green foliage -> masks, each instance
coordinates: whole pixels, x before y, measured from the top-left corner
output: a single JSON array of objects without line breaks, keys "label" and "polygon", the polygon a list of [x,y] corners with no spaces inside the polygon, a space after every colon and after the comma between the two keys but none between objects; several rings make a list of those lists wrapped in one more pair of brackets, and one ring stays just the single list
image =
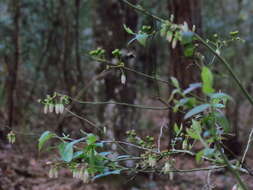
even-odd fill
[{"label": "green foliage", "polygon": [[143,46],[145,47],[147,43],[148,38],[152,36],[155,33],[152,30],[151,26],[143,26],[140,31],[137,32],[139,33],[134,33],[130,28],[125,25],[124,24],[124,28],[127,33],[134,36],[134,38],[133,38],[127,43],[130,44],[136,40]]},{"label": "green foliage", "polygon": [[7,135],[8,142],[12,144],[14,144],[16,140],[16,136],[14,132],[12,131],[10,131]]},{"label": "green foliage", "polygon": [[195,107],[189,111],[188,111],[184,117],[184,119],[187,119],[195,115],[205,111],[212,106],[209,104],[203,104],[201,105],[200,105],[196,107]]},{"label": "green foliage", "polygon": [[213,85],[213,76],[211,72],[208,68],[204,66],[205,67],[202,67],[201,77],[202,79],[203,84],[202,85],[202,89],[205,94],[209,94],[214,92]]},{"label": "green foliage", "polygon": [[[183,113],[187,127],[182,124],[173,124],[173,131],[175,135],[170,144],[172,148],[169,150],[160,151],[160,139],[162,135],[162,130],[157,142],[153,136],[139,137],[134,129],[127,132],[127,141],[105,140],[100,140],[104,137],[93,134],[85,134],[81,139],[73,139],[65,136],[61,137],[48,131],[44,132],[39,140],[39,151],[49,139],[54,138],[61,140],[57,148],[64,166],[68,167],[73,171],[73,176],[81,179],[86,182],[110,175],[118,175],[125,171],[131,173],[136,173],[146,171],[158,171],[170,174],[175,165],[174,161],[171,157],[176,154],[181,153],[187,154],[195,157],[196,162],[199,163],[204,160],[208,161],[214,165],[218,164],[225,168],[231,165],[224,156],[224,148],[219,148],[224,136],[230,132],[230,125],[228,119],[226,118],[224,110],[228,101],[233,99],[229,95],[221,91],[217,92],[215,90],[213,72],[201,62],[198,63],[201,68],[201,83],[190,84],[188,88],[184,89],[180,86],[180,81],[171,76],[170,84],[174,88],[168,100],[162,101],[163,103],[172,108],[173,112],[179,112]],[[169,20],[162,20],[161,29],[154,32],[151,26],[144,26],[136,33],[124,24],[124,28],[127,33],[134,36],[130,43],[137,40],[142,46],[146,46],[148,39],[157,32],[170,43],[173,49],[179,44],[184,47],[184,53],[186,57],[194,57],[197,53],[202,56],[198,50],[195,41],[200,40],[215,55],[219,57],[221,54],[221,49],[227,45],[230,41],[221,40],[218,35],[214,35],[212,40],[203,40],[194,33],[194,28],[190,30],[187,23],[179,24],[173,24],[173,17]],[[121,75],[121,83],[126,84],[125,65],[122,52],[118,49],[110,52],[116,61],[108,60],[105,58],[106,50],[99,48],[90,52],[90,55],[97,61],[106,64],[106,69],[115,69],[119,71]],[[45,109],[51,112],[58,104],[62,105],[67,104],[69,98],[56,93],[52,96],[48,96],[42,102],[46,108]],[[107,144],[113,144],[123,149],[126,154],[115,156],[116,152],[107,151]],[[134,147],[141,151],[140,155],[134,156],[122,147],[122,145]],[[238,40],[238,31],[230,32],[231,41]],[[134,160],[134,167],[129,167],[122,161]],[[132,72],[150,78],[148,75],[135,71]],[[193,148],[196,144],[201,146],[197,151]],[[143,11],[143,7],[136,7],[136,9]],[[234,164],[231,171],[236,170]],[[195,93],[198,89],[201,92]],[[212,44],[213,48],[207,44]],[[55,166],[53,170],[55,174]]]},{"label": "green foliage", "polygon": [[51,131],[46,131],[40,136],[39,140],[38,149],[41,150],[45,143],[50,139],[55,137],[55,134],[50,132]]}]

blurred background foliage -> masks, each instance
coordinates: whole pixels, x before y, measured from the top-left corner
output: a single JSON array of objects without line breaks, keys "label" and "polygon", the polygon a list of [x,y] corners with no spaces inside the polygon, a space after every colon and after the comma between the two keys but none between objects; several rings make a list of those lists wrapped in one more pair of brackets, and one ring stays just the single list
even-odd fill
[{"label": "blurred background foliage", "polygon": [[[123,30],[123,23],[136,32],[143,25],[150,25],[154,30],[160,25],[146,16],[135,12],[118,1],[84,0],[29,0],[11,1],[1,0],[0,5],[0,128],[2,132],[7,131],[11,128],[19,132],[37,134],[28,138],[17,137],[21,140],[37,140],[37,136],[43,131],[48,129],[63,133],[78,134],[80,129],[94,132],[94,129],[82,121],[70,115],[58,116],[42,114],[42,107],[37,100],[56,91],[84,101],[105,101],[112,100],[123,102],[156,105],[160,104],[156,98],[160,96],[165,98],[169,96],[167,87],[159,86],[156,82],[140,78],[131,74],[127,76],[127,85],[122,87],[120,83],[119,74],[115,72],[110,73],[103,77],[93,80],[105,68],[90,58],[87,52],[98,47],[103,47],[107,52],[109,59],[111,50],[118,48],[133,54],[135,58],[126,61],[128,66],[144,73],[158,76],[169,81],[170,48],[167,43],[158,36],[150,40],[145,48],[135,43],[127,45],[131,37]],[[226,39],[231,31],[238,30],[245,43],[233,44],[225,48],[222,52],[246,86],[252,93],[252,80],[253,38],[252,34],[253,26],[252,16],[253,12],[253,3],[249,0],[223,0],[214,2],[213,0],[203,0],[201,4],[202,34],[205,38],[212,39],[214,34],[218,34],[222,39]],[[114,137],[120,136],[128,129],[136,129],[145,134],[154,131],[159,131],[159,122],[162,117],[166,117],[168,113],[149,111],[142,111],[116,106],[95,106],[74,104],[72,108],[75,112],[97,123],[106,124],[112,131]],[[227,112],[237,133],[242,136],[250,130],[252,110],[234,87],[235,85],[215,59],[212,66],[217,76],[217,88],[224,89],[235,98]],[[169,18],[168,1],[164,0],[157,1],[153,0],[133,0],[160,17]],[[212,58],[208,54],[205,59],[206,64],[210,64]]]},{"label": "blurred background foliage", "polygon": [[[43,113],[43,106],[37,101],[56,92],[67,95],[77,100],[93,102],[100,101],[113,101],[154,106],[163,106],[159,98],[168,99],[171,90],[168,86],[159,84],[155,81],[140,77],[131,73],[127,73],[127,85],[122,85],[120,79],[121,73],[113,70],[104,72],[105,67],[89,57],[89,51],[99,47],[104,48],[108,59],[112,58],[111,52],[116,48],[121,49],[124,54],[124,62],[129,67],[143,73],[161,78],[168,81],[172,75],[176,77],[173,69],[179,70],[183,76],[179,77],[180,83],[185,78],[195,77],[196,73],[188,70],[180,62],[190,63],[181,57],[174,56],[173,51],[180,51],[180,49],[172,50],[168,43],[157,34],[148,41],[146,47],[134,42],[130,44],[127,43],[133,38],[123,29],[123,23],[134,31],[138,31],[144,25],[150,25],[153,30],[160,29],[160,24],[152,19],[129,8],[119,0],[0,0],[0,148],[4,147],[5,136],[11,129],[17,134],[17,142],[13,147],[17,148],[18,153],[27,150],[36,152],[37,141],[42,132],[48,130],[53,131],[61,135],[63,133],[78,137],[82,135],[79,130],[98,134],[100,130],[91,126],[83,120],[69,113],[59,115]],[[158,16],[169,19],[173,12],[179,15],[179,20],[189,20],[194,23],[190,17],[197,16],[200,22],[197,27],[197,31],[206,39],[213,39],[216,33],[220,39],[228,39],[231,31],[238,30],[245,43],[234,43],[222,49],[222,53],[249,91],[253,94],[252,84],[253,78],[253,34],[253,4],[251,0],[131,0],[132,3],[137,3]],[[106,126],[108,138],[114,139],[124,139],[126,130],[135,129],[139,135],[145,135],[158,136],[163,122],[169,123],[172,118],[171,111],[142,110],[113,105],[92,105],[80,104],[73,101],[71,105],[71,111],[101,127]],[[230,144],[238,150],[242,149],[241,143],[245,143],[246,139],[253,124],[252,119],[253,110],[241,94],[223,67],[206,52],[204,62],[210,65],[215,74],[216,80],[215,87],[229,94],[234,98],[226,111],[236,135],[235,143]],[[156,182],[152,181],[148,184],[143,183],[144,188],[153,190]],[[169,137],[163,136],[161,145],[167,148]],[[122,187],[122,179],[114,181],[118,186]],[[181,2],[178,9],[175,8],[177,2]],[[184,189],[188,189],[187,183],[183,183]],[[186,8],[189,12],[181,12]],[[193,81],[187,81],[187,85]]]}]

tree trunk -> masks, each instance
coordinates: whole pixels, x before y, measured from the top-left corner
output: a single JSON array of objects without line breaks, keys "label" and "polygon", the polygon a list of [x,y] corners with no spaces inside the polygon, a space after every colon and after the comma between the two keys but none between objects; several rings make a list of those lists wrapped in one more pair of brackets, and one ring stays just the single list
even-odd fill
[{"label": "tree trunk", "polygon": [[[105,49],[107,53],[109,58],[112,58],[111,53],[114,49],[121,49],[127,46],[128,39],[128,34],[124,31],[123,24],[125,24],[129,27],[135,30],[137,23],[137,14],[125,5],[119,2],[111,0],[95,0],[94,3],[95,9],[94,16],[94,32],[96,45]],[[111,132],[110,133],[112,138],[118,139],[123,138],[126,130],[133,128],[134,122],[133,118],[135,114],[133,109],[124,107],[114,106],[112,111],[110,106],[105,107],[107,108],[101,107],[100,114],[100,120],[106,123]],[[132,83],[134,81],[132,76],[128,74],[127,77],[127,84],[122,86],[120,79],[119,73],[113,71],[105,77],[104,89],[106,91],[99,94],[105,94],[104,99],[118,101],[118,102],[133,103],[136,96],[136,92],[135,88]],[[135,4],[136,0],[131,1]],[[127,61],[125,64],[129,64]]]},{"label": "tree trunk", "polygon": [[7,97],[8,115],[8,128],[12,128],[15,122],[15,110],[16,104],[15,104],[17,80],[19,67],[20,63],[20,31],[21,13],[20,9],[21,9],[20,1],[18,0],[13,0],[11,3],[13,15],[13,25],[14,25],[12,38],[13,42],[13,46],[14,52],[10,61],[8,69],[8,82],[7,91],[8,99]]},{"label": "tree trunk", "polygon": [[[199,77],[198,76],[198,71],[197,67],[194,63],[194,60],[185,57],[183,51],[183,47],[177,44],[177,47],[173,49],[171,47],[171,56],[169,66],[169,76],[172,76],[178,79],[182,88],[187,88],[190,83],[198,82]],[[201,31],[201,0],[169,0],[169,6],[168,6],[170,14],[173,14],[175,19],[174,23],[181,24],[187,22],[190,28],[195,25],[198,33],[202,32]],[[176,123],[179,124],[183,122],[183,115],[180,113],[173,113],[171,110],[169,114],[170,126],[172,126]],[[172,127],[170,127],[169,136],[170,134],[170,141],[172,137]],[[169,90],[172,91],[172,89]]]},{"label": "tree trunk", "polygon": [[75,0],[75,51],[76,63],[77,75],[78,81],[82,84],[84,83],[83,78],[83,74],[81,64],[80,47],[80,22],[80,8],[81,0]]}]

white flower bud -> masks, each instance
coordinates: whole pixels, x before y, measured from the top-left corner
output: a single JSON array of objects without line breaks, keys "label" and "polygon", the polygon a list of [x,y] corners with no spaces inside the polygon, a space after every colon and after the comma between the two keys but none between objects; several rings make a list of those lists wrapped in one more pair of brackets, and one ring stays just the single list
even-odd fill
[{"label": "white flower bud", "polygon": [[177,39],[174,38],[172,42],[172,49],[175,49],[177,45]]},{"label": "white flower bud", "polygon": [[52,166],[49,171],[49,175],[48,173],[49,178],[58,178],[58,171],[56,167]]},{"label": "white flower bud", "polygon": [[63,104],[59,104],[59,112],[62,114],[64,111],[64,105]]},{"label": "white flower bud", "polygon": [[9,143],[14,144],[16,139],[15,133],[12,131],[9,133],[8,132],[7,138],[9,142]]},{"label": "white flower bud", "polygon": [[196,30],[196,25],[193,25],[192,30],[194,33]]},{"label": "white flower bud", "polygon": [[233,186],[232,189],[233,190],[238,190],[237,185],[237,184]]},{"label": "white flower bud", "polygon": [[151,156],[150,156],[148,160],[148,164],[150,167],[154,167],[156,164],[156,159]]},{"label": "white flower bud", "polygon": [[58,178],[58,172],[57,168],[54,168],[54,177],[57,178]]},{"label": "white flower bud", "polygon": [[51,167],[49,171],[49,175],[48,173],[49,178],[53,178],[53,168]]},{"label": "white flower bud", "polygon": [[189,30],[189,28],[187,22],[184,22],[184,23],[181,28],[183,32],[188,32]]},{"label": "white flower bud", "polygon": [[48,106],[47,103],[44,107],[44,111],[43,109],[45,115],[46,114],[48,113]]},{"label": "white flower bud", "polygon": [[173,38],[173,33],[170,31],[168,31],[167,34],[167,40],[170,42],[172,42]]},{"label": "white flower bud", "polygon": [[185,149],[189,148],[188,147],[188,143],[187,140],[184,140],[182,144],[182,148]]},{"label": "white flower bud", "polygon": [[162,170],[164,174],[168,174],[170,172],[171,168],[171,166],[169,162],[166,162],[163,168],[162,169]]},{"label": "white flower bud", "polygon": [[123,74],[121,76],[121,83],[124,84],[126,83],[126,76],[127,75]]},{"label": "white flower bud", "polygon": [[55,113],[58,114],[60,113],[59,106],[59,104],[56,104],[55,107]]},{"label": "white flower bud", "polygon": [[90,178],[89,174],[87,170],[86,169],[83,173],[82,178],[81,178],[84,183],[88,183]]},{"label": "white flower bud", "polygon": [[49,111],[51,114],[54,110],[54,104],[49,104]]},{"label": "white flower bud", "polygon": [[78,170],[76,169],[74,169],[72,173],[73,174],[73,178],[78,178]]}]

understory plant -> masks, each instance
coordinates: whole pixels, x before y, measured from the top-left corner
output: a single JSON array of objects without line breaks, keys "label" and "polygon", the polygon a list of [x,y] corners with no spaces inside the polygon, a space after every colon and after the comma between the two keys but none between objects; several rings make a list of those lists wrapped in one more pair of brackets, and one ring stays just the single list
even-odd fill
[{"label": "understory plant", "polygon": [[[119,74],[119,81],[124,85],[128,80],[127,76],[129,72],[162,83],[172,86],[174,86],[169,98],[162,98],[165,107],[154,107],[145,105],[129,104],[122,102],[87,102],[75,99],[64,94],[56,93],[48,96],[44,99],[40,101],[43,105],[45,114],[52,113],[61,114],[65,112],[72,114],[80,119],[81,117],[70,110],[71,104],[76,102],[83,104],[116,104],[122,106],[127,106],[141,109],[168,110],[175,112],[179,112],[184,115],[182,124],[174,124],[168,127],[173,128],[173,139],[170,140],[169,149],[161,150],[161,134],[157,137],[153,136],[140,137],[134,130],[127,131],[127,140],[121,140],[107,139],[106,132],[106,127],[93,123],[84,118],[84,120],[94,127],[99,128],[100,134],[87,133],[81,130],[82,137],[78,139],[74,139],[68,135],[64,134],[60,136],[53,132],[49,131],[45,131],[39,139],[39,150],[45,147],[45,143],[49,140],[55,139],[54,145],[48,148],[58,150],[58,158],[49,163],[51,168],[49,172],[49,177],[57,177],[59,168],[67,168],[73,173],[73,177],[81,179],[86,183],[110,175],[116,175],[125,174],[129,175],[146,172],[150,173],[168,174],[172,180],[174,172],[212,171],[228,169],[238,181],[234,188],[246,190],[247,186],[241,177],[242,173],[252,175],[250,171],[244,166],[245,158],[252,140],[252,131],[249,136],[248,142],[244,151],[242,159],[236,158],[229,160],[226,154],[226,148],[223,143],[228,136],[232,135],[230,125],[225,113],[228,102],[234,100],[231,96],[221,90],[216,90],[214,83],[214,75],[208,64],[203,63],[204,54],[199,51],[199,47],[205,47],[209,52],[213,54],[213,59],[217,59],[222,64],[223,64],[245,97],[253,106],[253,100],[227,62],[222,56],[222,50],[231,43],[237,41],[241,41],[238,31],[231,32],[228,39],[222,39],[216,34],[210,39],[206,40],[195,33],[195,27],[189,28],[187,23],[179,24],[175,24],[173,16],[168,20],[157,17],[146,10],[143,7],[134,5],[126,0],[121,0],[126,4],[136,10],[151,17],[160,23],[160,28],[157,32],[149,26],[142,26],[140,30],[136,32],[124,24],[125,31],[134,37],[129,43],[139,42],[141,46],[145,46],[150,38],[159,34],[170,43],[172,48],[181,45],[184,47],[184,55],[193,58],[198,66],[200,75],[199,82],[191,84],[185,89],[180,86],[180,82],[172,76],[169,81],[145,74],[126,66],[123,58],[124,54],[121,50],[117,49],[112,52],[107,52],[101,48],[90,51],[90,55],[92,59],[102,64],[105,70],[116,70]],[[197,163],[205,162],[209,163],[209,167],[188,169],[188,170],[177,168],[176,165],[175,156],[183,156],[188,155],[194,157]],[[129,147],[136,149],[136,151],[129,151]],[[111,147],[116,145],[117,149]],[[113,57],[111,60],[106,57]]]}]

